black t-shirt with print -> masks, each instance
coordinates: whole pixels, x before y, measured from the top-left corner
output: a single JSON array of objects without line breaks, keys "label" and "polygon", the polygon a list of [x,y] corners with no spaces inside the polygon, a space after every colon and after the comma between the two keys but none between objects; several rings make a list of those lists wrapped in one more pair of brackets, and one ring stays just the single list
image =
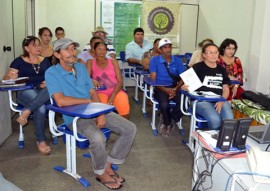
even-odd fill
[{"label": "black t-shirt with print", "polygon": [[217,67],[215,68],[211,68],[207,66],[204,62],[201,62],[194,65],[193,68],[199,78],[203,84],[204,85],[197,90],[198,91],[210,91],[215,93],[219,95],[222,95],[222,86],[223,84],[227,84],[230,85],[230,80],[225,69],[221,66],[217,64]]}]

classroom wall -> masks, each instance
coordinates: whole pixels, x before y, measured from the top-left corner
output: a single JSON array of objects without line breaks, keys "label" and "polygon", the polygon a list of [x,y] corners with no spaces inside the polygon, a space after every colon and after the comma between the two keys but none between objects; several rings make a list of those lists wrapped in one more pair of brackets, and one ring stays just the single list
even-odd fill
[{"label": "classroom wall", "polygon": [[[270,68],[266,57],[268,52],[269,32],[269,12],[266,12],[266,8],[269,8],[269,1],[265,0],[255,1],[257,0],[214,0],[170,0],[188,4],[199,4],[198,35],[196,41],[199,42],[206,38],[212,38],[218,46],[226,38],[232,38],[237,41],[239,48],[236,54],[241,60],[243,65],[245,76],[247,80],[244,86],[245,89],[260,91],[267,94],[270,93],[270,81],[268,76]],[[58,26],[64,27],[66,31],[66,36],[78,41],[81,45],[82,50],[84,46],[89,41],[95,26],[100,25],[99,10],[100,0],[80,0],[79,2],[74,0],[45,0],[36,0],[36,30],[41,27],[48,26],[52,31]],[[195,50],[195,45],[190,46]],[[96,10],[96,15],[94,14]]]},{"label": "classroom wall", "polygon": [[[94,30],[95,22],[95,0],[82,0],[78,1],[74,0],[45,0],[47,1],[41,0],[36,0],[35,6],[35,10],[36,17],[35,26],[36,36],[39,28],[46,26],[50,28],[53,33],[56,27],[60,26],[65,29],[66,37],[78,42],[79,42],[81,51],[89,41],[92,36],[92,31]],[[52,38],[55,40],[55,37]]]},{"label": "classroom wall", "polygon": [[236,40],[238,44],[238,50],[236,54],[241,60],[246,72],[246,66],[249,61],[249,49],[251,41],[251,34],[253,25],[254,9],[255,0],[225,0],[214,0],[216,1],[208,0],[200,0],[199,5],[200,5],[199,10],[198,40],[200,42],[206,38],[212,38],[218,47],[225,38],[231,38]]},{"label": "classroom wall", "polygon": [[256,1],[256,0],[214,0],[216,1],[208,0],[199,0],[199,6],[200,8],[199,13],[198,42],[206,38],[212,38],[218,46],[226,38],[232,38],[236,40],[238,44],[238,50],[236,54],[241,60],[243,65],[245,76],[247,80],[243,88],[255,91],[259,91],[269,95],[270,92],[270,81],[268,76],[269,72],[268,61],[266,57],[268,52],[267,46],[268,46],[270,40],[269,33],[269,14],[266,10],[270,8],[269,1],[265,0]]},{"label": "classroom wall", "polygon": [[270,11],[269,13],[270,8],[270,4],[269,0],[261,0],[256,2],[255,7],[255,11],[253,23],[254,23],[253,28],[251,39],[250,53],[249,58],[250,56],[250,61],[247,66],[248,70],[247,74],[247,78],[252,80],[248,80],[250,89],[254,89],[259,92],[262,92],[266,94],[270,95],[270,77],[269,79],[270,69],[269,53],[270,33]]}]

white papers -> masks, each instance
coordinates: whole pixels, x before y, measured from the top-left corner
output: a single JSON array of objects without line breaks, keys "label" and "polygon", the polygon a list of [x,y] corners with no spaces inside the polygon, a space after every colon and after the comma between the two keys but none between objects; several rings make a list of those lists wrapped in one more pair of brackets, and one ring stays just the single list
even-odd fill
[{"label": "white papers", "polygon": [[184,82],[186,86],[187,85],[188,85],[188,89],[191,94],[193,92],[202,86],[203,85],[202,83],[195,72],[193,68],[190,68],[184,72],[180,74],[180,76]]},{"label": "white papers", "polygon": [[25,83],[27,80],[28,82],[29,77],[18,77],[20,78],[6,80],[2,80],[2,84],[12,84]]},{"label": "white papers", "polygon": [[201,92],[203,96],[206,97],[211,98],[215,98],[220,97],[220,95],[213,93],[215,92],[207,91],[200,91],[200,94]]}]

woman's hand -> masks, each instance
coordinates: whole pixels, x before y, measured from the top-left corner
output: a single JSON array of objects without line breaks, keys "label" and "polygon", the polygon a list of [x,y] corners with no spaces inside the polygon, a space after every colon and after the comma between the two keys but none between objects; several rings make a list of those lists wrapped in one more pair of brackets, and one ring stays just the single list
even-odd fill
[{"label": "woman's hand", "polygon": [[222,108],[224,104],[224,102],[216,102],[215,107],[217,112],[220,113]]},{"label": "woman's hand", "polygon": [[95,88],[99,88],[101,86],[101,82],[100,84],[97,80],[92,79],[92,82]]},{"label": "woman's hand", "polygon": [[233,76],[229,75],[230,80],[236,80],[238,79]]},{"label": "woman's hand", "polygon": [[18,70],[13,68],[9,68],[9,69],[6,75],[9,79],[17,79],[18,77]]},{"label": "woman's hand", "polygon": [[109,105],[113,105],[115,97],[116,96],[111,95],[108,99],[108,103]]},{"label": "woman's hand", "polygon": [[188,91],[188,88],[189,86],[185,84],[181,86],[181,89],[185,91]]},{"label": "woman's hand", "polygon": [[234,98],[236,96],[237,92],[239,86],[238,85],[234,85],[232,89],[232,98]]},{"label": "woman's hand", "polygon": [[101,128],[105,127],[106,122],[105,115],[101,115],[97,117],[96,120],[96,126],[101,129]]}]

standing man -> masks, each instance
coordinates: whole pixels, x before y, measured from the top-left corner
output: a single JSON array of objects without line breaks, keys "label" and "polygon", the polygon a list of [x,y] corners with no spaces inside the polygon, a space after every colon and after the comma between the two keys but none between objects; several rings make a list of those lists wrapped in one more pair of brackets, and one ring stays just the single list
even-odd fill
[{"label": "standing man", "polygon": [[133,36],[134,34],[134,40],[127,44],[126,47],[125,53],[126,55],[126,59],[129,63],[134,64],[140,65],[141,66],[144,53],[148,51],[153,48],[153,45],[146,40],[144,38],[144,30],[141,28],[135,28],[134,31]]},{"label": "standing man", "polygon": [[[116,58],[116,54],[115,49],[111,42],[106,38],[106,34],[107,36],[108,34],[104,29],[102,26],[97,26],[99,27],[96,27],[95,31],[92,32],[93,37],[98,37],[102,39],[107,45],[107,55],[112,58]],[[84,48],[88,50],[91,48],[90,45],[88,45]]]},{"label": "standing man", "polygon": [[[122,164],[129,152],[136,134],[136,126],[131,122],[125,119],[119,115],[113,112],[103,115],[101,115],[94,119],[79,119],[77,123],[78,132],[84,136],[92,142],[89,147],[89,151],[92,157],[94,173],[96,174],[96,180],[108,188],[113,190],[121,188],[125,179],[114,172],[111,167],[111,163],[118,164]],[[54,45],[54,56],[59,59],[59,63],[49,68],[45,74],[45,78],[49,93],[59,107],[80,104],[96,102],[100,102],[98,95],[93,88],[94,87],[87,71],[84,65],[79,63],[75,63],[76,59],[76,49],[79,45],[78,43],[64,37],[63,39],[57,40]],[[100,130],[100,128],[106,127],[105,126],[114,132],[119,136],[108,155],[106,152],[106,138]],[[66,124],[72,129],[72,125],[73,117],[65,115],[63,117]]]},{"label": "standing man", "polygon": [[[179,90],[182,84],[184,83],[180,83],[180,79],[179,75],[184,72],[184,68],[181,60],[175,56],[172,55],[172,44],[170,40],[166,38],[164,38],[159,41],[159,48],[161,52],[161,55],[153,57],[150,61],[150,77],[152,80],[163,81],[167,82],[172,85],[166,87],[162,86],[157,86],[154,91],[154,96],[157,100],[159,104],[161,112],[161,121],[162,125],[158,127],[158,130],[161,135],[166,138],[170,135],[172,129],[180,119],[182,115],[180,108],[180,95]],[[171,111],[171,109],[169,104],[170,100],[175,101],[176,105]]]}]

